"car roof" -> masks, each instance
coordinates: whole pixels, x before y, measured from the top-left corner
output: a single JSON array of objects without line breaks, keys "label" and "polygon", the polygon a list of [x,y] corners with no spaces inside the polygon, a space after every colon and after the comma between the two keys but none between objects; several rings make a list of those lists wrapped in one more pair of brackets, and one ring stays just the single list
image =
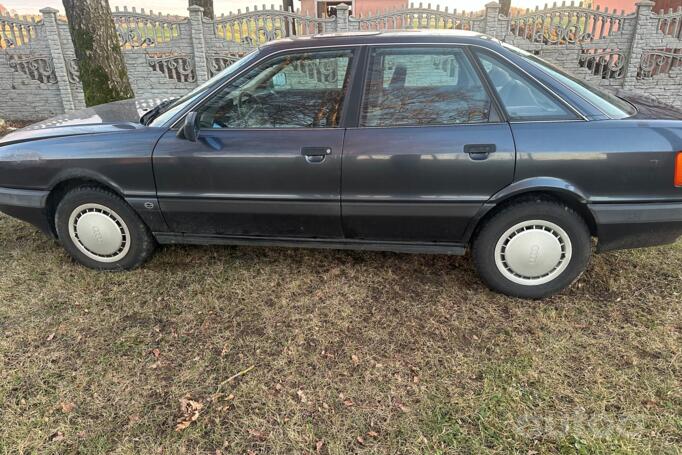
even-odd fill
[{"label": "car roof", "polygon": [[488,47],[500,46],[500,42],[496,39],[487,35],[475,32],[463,30],[448,30],[417,29],[413,30],[391,31],[369,31],[338,33],[332,33],[284,38],[269,42],[261,47],[270,51],[277,51],[290,48],[355,45],[367,45],[393,43],[402,44],[446,43],[453,44],[478,44]]}]

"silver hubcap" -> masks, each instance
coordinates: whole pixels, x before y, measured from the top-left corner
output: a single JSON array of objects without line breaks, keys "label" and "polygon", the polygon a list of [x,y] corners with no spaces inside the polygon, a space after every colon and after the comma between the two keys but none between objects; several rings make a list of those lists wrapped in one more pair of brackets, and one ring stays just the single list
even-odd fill
[{"label": "silver hubcap", "polygon": [[514,225],[501,236],[495,248],[495,261],[499,271],[508,279],[516,283],[526,285],[539,285],[549,282],[561,274],[566,268],[570,262],[572,251],[570,239],[565,231],[556,224],[543,220],[529,220]]},{"label": "silver hubcap", "polygon": [[130,246],[130,235],[127,225],[116,212],[100,204],[85,204],[76,208],[72,213],[69,220],[69,232],[71,239],[79,250],[88,257],[100,262],[115,262],[121,260],[128,253]]}]

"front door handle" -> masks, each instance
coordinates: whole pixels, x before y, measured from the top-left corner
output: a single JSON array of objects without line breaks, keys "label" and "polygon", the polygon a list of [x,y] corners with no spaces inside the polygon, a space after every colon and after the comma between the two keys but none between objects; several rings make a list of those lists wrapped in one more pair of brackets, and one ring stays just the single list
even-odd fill
[{"label": "front door handle", "polygon": [[324,160],[326,156],[332,154],[332,149],[329,147],[303,147],[301,150],[301,154],[305,157],[307,162],[312,163],[320,163]]},{"label": "front door handle", "polygon": [[464,152],[467,153],[472,160],[484,160],[488,158],[490,154],[496,152],[496,144],[465,144],[464,147]]}]

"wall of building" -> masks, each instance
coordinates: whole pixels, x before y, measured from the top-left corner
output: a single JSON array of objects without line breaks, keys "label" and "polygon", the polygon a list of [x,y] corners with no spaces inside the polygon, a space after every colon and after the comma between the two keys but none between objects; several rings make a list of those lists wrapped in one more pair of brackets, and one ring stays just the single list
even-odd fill
[{"label": "wall of building", "polygon": [[636,0],[593,0],[594,7],[599,6],[601,10],[615,11],[619,12],[623,11],[627,14],[633,13],[636,9]]},{"label": "wall of building", "polygon": [[[350,6],[352,5],[353,15],[358,16],[360,15],[365,16],[381,11],[403,9],[408,7],[408,0],[347,0],[345,3]],[[301,11],[311,14],[317,14],[317,4],[320,3],[316,0],[301,0]]]},{"label": "wall of building", "polygon": [[671,9],[675,10],[682,7],[682,0],[656,0],[654,8],[654,12],[667,11]]}]

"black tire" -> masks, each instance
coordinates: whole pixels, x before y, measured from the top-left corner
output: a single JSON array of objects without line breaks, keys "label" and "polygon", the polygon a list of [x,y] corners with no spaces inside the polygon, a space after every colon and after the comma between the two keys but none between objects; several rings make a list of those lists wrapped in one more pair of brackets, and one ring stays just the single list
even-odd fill
[{"label": "black tire", "polygon": [[[560,291],[572,284],[586,269],[591,253],[591,241],[589,229],[581,216],[570,208],[558,202],[540,199],[515,202],[501,210],[485,222],[478,232],[473,242],[472,254],[475,265],[482,279],[488,287],[495,291],[511,296],[532,299],[544,298]],[[540,276],[527,278],[517,274],[500,253],[508,244],[501,238],[510,239],[519,231],[514,231],[511,235],[505,235],[509,230],[518,225],[531,220],[539,220],[553,224],[563,230],[563,234],[553,234],[561,236],[566,235],[570,241],[571,256],[569,260],[560,259],[554,272],[549,273],[544,277]],[[528,264],[535,262],[540,247],[534,243],[529,251]],[[512,280],[527,280],[524,284]],[[525,249],[524,254],[516,256],[525,259]],[[562,252],[560,258],[569,257]],[[534,279],[540,284],[531,284]],[[500,251],[496,250],[500,241]],[[551,280],[543,283],[542,280]]]},{"label": "black tire", "polygon": [[[87,267],[98,270],[130,270],[139,267],[151,257],[156,247],[156,242],[148,228],[133,209],[121,198],[110,190],[96,186],[83,186],[74,189],[65,194],[57,206],[55,214],[55,226],[59,240],[68,253],[78,262]],[[69,227],[71,217],[78,208],[88,204],[94,204],[105,207],[122,222],[121,233],[124,225],[127,231],[121,252],[110,257],[100,256],[91,251],[82,243],[77,245],[71,235]]]}]

